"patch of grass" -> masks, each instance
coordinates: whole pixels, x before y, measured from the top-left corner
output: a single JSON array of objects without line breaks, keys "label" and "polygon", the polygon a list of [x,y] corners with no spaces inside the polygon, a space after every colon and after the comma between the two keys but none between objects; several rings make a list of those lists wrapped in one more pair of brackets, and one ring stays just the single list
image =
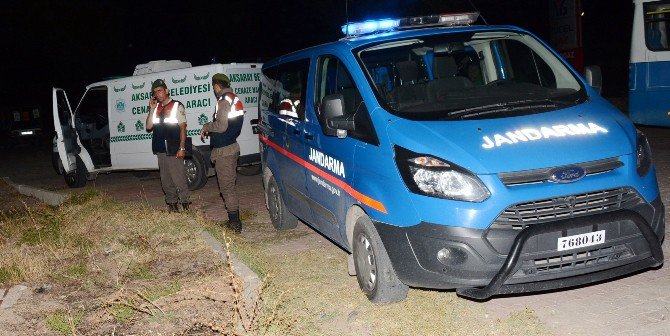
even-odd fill
[{"label": "patch of grass", "polygon": [[46,324],[50,330],[58,332],[65,335],[72,335],[76,334],[76,327],[81,321],[83,314],[79,313],[74,315],[62,313],[55,313],[47,316]]},{"label": "patch of grass", "polygon": [[73,278],[80,278],[84,276],[87,272],[87,266],[85,261],[81,260],[78,261],[68,266],[65,272],[66,275]]},{"label": "patch of grass", "polygon": [[145,264],[133,263],[129,268],[125,275],[132,280],[146,280],[155,278],[155,274],[150,270],[149,266]]},{"label": "patch of grass", "polygon": [[68,199],[65,203],[68,205],[82,205],[99,196],[101,194],[97,189],[87,188],[80,192],[72,193]]},{"label": "patch of grass", "polygon": [[63,225],[60,219],[51,211],[45,211],[38,213],[31,213],[27,215],[31,218],[24,223],[25,229],[21,232],[19,242],[25,244],[33,246],[39,244],[55,244],[62,236],[62,231]]},{"label": "patch of grass", "polygon": [[256,211],[255,211],[248,209],[240,209],[240,217],[241,221],[248,221],[256,217],[257,214]]},{"label": "patch of grass", "polygon": [[11,264],[11,265],[0,267],[0,283],[7,284],[15,282],[21,279],[22,273],[20,269],[15,264]]},{"label": "patch of grass", "polygon": [[110,308],[110,313],[113,317],[113,318],[121,323],[126,323],[130,321],[133,317],[135,313],[133,309],[127,306],[123,305],[114,305],[114,306]]},{"label": "patch of grass", "polygon": [[161,298],[169,296],[174,294],[180,291],[182,286],[180,282],[175,280],[174,282],[169,283],[165,284],[161,284],[145,288],[142,293],[147,299],[151,301],[155,301]]},{"label": "patch of grass", "polygon": [[535,314],[533,310],[529,308],[525,308],[524,310],[518,311],[511,314],[509,318],[499,322],[499,330],[506,335],[510,335],[537,336],[550,334],[549,330],[546,328]]}]

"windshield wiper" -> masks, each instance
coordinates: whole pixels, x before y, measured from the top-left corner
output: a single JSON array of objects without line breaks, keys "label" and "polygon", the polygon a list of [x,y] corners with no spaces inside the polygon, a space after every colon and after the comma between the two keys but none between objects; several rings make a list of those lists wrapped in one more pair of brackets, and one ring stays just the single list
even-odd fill
[{"label": "windshield wiper", "polygon": [[542,99],[540,100],[522,100],[498,103],[473,107],[462,109],[454,110],[447,113],[447,119],[464,119],[502,112],[509,112],[532,109],[554,108],[558,106],[565,106],[572,105],[570,102],[558,101],[550,99]]}]

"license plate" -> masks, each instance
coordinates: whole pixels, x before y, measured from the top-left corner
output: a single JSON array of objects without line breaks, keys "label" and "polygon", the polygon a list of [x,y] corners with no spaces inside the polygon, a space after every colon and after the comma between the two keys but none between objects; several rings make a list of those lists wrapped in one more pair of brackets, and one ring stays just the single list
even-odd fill
[{"label": "license plate", "polygon": [[569,250],[578,248],[600,244],[605,242],[605,230],[600,230],[600,231],[558,238],[557,242],[558,250],[559,251]]}]

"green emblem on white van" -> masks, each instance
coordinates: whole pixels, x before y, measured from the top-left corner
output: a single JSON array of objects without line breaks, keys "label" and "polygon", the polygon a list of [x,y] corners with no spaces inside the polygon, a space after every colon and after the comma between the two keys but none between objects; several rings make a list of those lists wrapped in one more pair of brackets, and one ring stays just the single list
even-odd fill
[{"label": "green emblem on white van", "polygon": [[117,111],[118,112],[123,112],[125,111],[125,107],[126,105],[124,100],[122,99],[118,99],[117,98],[115,107]]},{"label": "green emblem on white van", "polygon": [[118,88],[115,86],[114,87],[114,91],[117,92],[121,92],[125,90],[127,86],[127,85],[122,86],[124,87]]},{"label": "green emblem on white van", "polygon": [[131,84],[132,88],[135,90],[143,89],[146,83],[147,82],[144,82],[140,85]]},{"label": "green emblem on white van", "polygon": [[119,124],[117,126],[117,131],[120,133],[125,133],[125,124],[124,126],[123,122],[119,122]]},{"label": "green emblem on white van", "polygon": [[209,78],[210,73],[209,72],[204,75],[200,76],[199,76],[195,74],[193,75],[194,79],[199,81],[200,80],[205,80]]},{"label": "green emblem on white van", "polygon": [[142,131],[144,129],[144,125],[141,120],[139,120],[135,123],[136,131]]},{"label": "green emblem on white van", "polygon": [[200,125],[203,125],[208,122],[208,118],[205,114],[201,114],[198,118],[198,121]]},{"label": "green emblem on white van", "polygon": [[175,84],[184,83],[187,78],[187,77],[185,74],[184,77],[181,79],[174,79],[176,78],[172,77],[172,82]]}]

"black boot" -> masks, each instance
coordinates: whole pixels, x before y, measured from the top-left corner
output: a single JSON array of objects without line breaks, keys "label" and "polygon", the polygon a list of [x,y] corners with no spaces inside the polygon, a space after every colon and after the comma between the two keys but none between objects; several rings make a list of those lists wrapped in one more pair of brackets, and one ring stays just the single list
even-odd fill
[{"label": "black boot", "polygon": [[189,209],[190,202],[185,202],[181,203],[182,207],[183,212],[184,211],[188,211]]},{"label": "black boot", "polygon": [[177,203],[168,203],[168,211],[171,213],[178,213],[179,211],[179,207],[178,209]]},{"label": "black boot", "polygon": [[228,222],[226,226],[232,230],[233,230],[233,232],[238,234],[241,233],[242,229],[242,224],[240,220],[239,213],[238,211],[232,211],[227,213],[229,218]]}]

